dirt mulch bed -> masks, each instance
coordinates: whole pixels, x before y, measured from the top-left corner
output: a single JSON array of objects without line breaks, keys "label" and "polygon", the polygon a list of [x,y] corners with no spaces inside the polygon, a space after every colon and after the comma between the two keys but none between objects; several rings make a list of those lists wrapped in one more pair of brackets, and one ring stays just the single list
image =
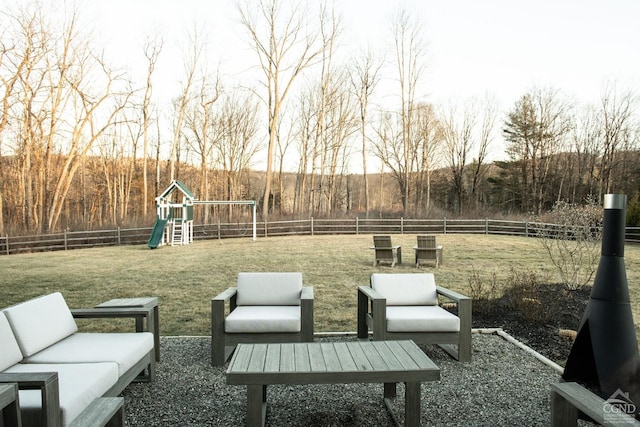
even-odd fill
[{"label": "dirt mulch bed", "polygon": [[570,290],[562,284],[538,284],[533,291],[521,292],[517,290],[503,296],[499,299],[478,302],[474,301],[473,328],[486,328],[499,327],[549,359],[563,366],[567,358],[573,343],[572,331],[577,331],[591,293],[591,286],[584,286],[575,290]]}]

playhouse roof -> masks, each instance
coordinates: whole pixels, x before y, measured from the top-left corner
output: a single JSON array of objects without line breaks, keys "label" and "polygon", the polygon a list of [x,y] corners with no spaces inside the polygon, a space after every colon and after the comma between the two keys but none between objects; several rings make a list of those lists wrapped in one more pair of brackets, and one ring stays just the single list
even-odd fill
[{"label": "playhouse roof", "polygon": [[184,194],[187,199],[198,200],[193,194],[186,186],[184,183],[178,180],[173,180],[170,184],[156,199],[162,199],[167,197],[170,193],[176,189],[180,190]]}]

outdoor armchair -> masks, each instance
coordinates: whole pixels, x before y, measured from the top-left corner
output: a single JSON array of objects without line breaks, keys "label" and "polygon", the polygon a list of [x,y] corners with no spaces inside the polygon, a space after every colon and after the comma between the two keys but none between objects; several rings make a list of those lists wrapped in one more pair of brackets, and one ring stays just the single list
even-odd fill
[{"label": "outdoor armchair", "polygon": [[[387,274],[373,273],[370,279],[370,286],[358,286],[358,338],[367,338],[371,329],[373,340],[412,340],[420,344],[437,344],[459,361],[466,362],[471,361],[471,328],[472,300],[468,297],[436,285],[433,273],[407,274]],[[439,297],[453,301],[457,306],[457,316],[439,306]]]},{"label": "outdoor armchair", "polygon": [[[223,365],[239,343],[313,342],[313,287],[303,287],[302,274],[297,272],[242,272],[238,274],[237,285],[222,292],[211,301],[211,329],[212,333],[211,350],[211,362],[213,366]],[[228,304],[228,315],[224,315]]]}]

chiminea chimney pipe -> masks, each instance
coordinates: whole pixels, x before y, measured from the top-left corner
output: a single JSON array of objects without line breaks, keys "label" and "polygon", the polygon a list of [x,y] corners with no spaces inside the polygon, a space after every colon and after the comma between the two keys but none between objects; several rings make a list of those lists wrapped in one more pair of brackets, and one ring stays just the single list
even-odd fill
[{"label": "chiminea chimney pipe", "polygon": [[630,303],[624,258],[624,246],[626,211],[626,195],[618,194],[606,194],[604,200],[604,216],[602,236],[601,256],[590,297],[578,330],[576,339],[570,351],[562,378],[567,381],[576,381],[599,392],[606,399],[619,389],[637,395],[638,346]]}]

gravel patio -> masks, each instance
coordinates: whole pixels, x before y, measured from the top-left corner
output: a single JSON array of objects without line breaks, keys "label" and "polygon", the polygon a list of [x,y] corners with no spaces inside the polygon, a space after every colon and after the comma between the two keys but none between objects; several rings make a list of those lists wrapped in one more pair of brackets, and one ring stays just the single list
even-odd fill
[{"label": "gravel patio", "polygon": [[[552,365],[545,363],[532,352],[495,333],[474,333],[472,340],[472,363],[459,363],[435,346],[421,347],[441,369],[441,381],[422,383],[421,410],[421,424],[427,426],[548,426],[550,419],[550,384],[558,382],[561,374]],[[157,366],[157,378],[152,384],[132,384],[125,390],[126,426],[241,426],[245,424],[246,391],[244,386],[230,386],[225,383],[225,367],[210,366],[210,337],[161,337],[162,360]],[[383,404],[383,384],[332,385],[269,386],[267,424],[273,426],[392,426],[392,420]],[[394,405],[402,423],[404,389],[400,384]],[[354,335],[335,337],[317,337],[316,340],[356,340]]]}]

